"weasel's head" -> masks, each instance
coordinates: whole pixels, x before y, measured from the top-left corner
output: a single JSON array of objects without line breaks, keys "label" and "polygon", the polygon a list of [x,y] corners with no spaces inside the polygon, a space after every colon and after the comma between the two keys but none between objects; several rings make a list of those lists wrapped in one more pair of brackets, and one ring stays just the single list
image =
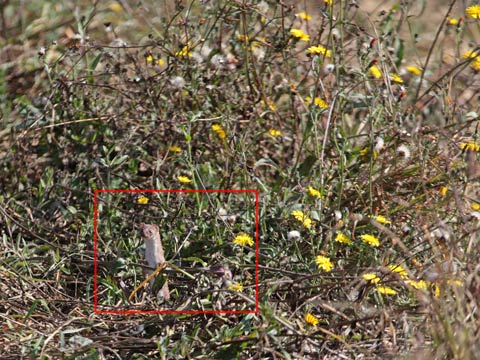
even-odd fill
[{"label": "weasel's head", "polygon": [[147,238],[151,238],[155,236],[157,234],[159,234],[159,229],[157,225],[145,224],[141,223],[143,224],[140,224],[140,229],[142,233],[143,237]]}]

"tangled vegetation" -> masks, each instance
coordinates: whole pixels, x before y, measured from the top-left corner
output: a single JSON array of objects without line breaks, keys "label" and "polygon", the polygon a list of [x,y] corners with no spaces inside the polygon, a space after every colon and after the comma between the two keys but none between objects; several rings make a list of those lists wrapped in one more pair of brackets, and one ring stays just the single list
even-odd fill
[{"label": "tangled vegetation", "polygon": [[[2,239],[0,257],[0,358],[77,359],[194,359],[439,358],[475,359],[480,357],[479,309],[480,289],[479,267],[480,175],[478,128],[480,6],[454,0],[433,2],[416,1],[386,2],[327,0],[305,1],[248,0],[94,1],[11,1],[0,4],[0,105],[2,112],[0,159],[0,227]],[[166,304],[137,286],[144,278],[143,244],[138,230],[141,223],[159,224],[168,265],[159,278],[168,278],[172,299]],[[194,310],[183,314],[106,314],[93,310],[96,295],[99,309]],[[258,190],[258,203],[253,192],[145,192],[149,190]],[[95,190],[136,190],[126,193],[100,193],[94,208]]]}]

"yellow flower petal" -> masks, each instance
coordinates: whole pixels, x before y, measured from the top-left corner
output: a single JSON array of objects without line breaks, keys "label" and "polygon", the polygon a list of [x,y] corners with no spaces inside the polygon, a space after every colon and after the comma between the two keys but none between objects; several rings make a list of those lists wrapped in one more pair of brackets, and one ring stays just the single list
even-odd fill
[{"label": "yellow flower petal", "polygon": [[138,198],[137,203],[140,204],[145,205],[143,204],[148,204],[149,200],[147,197],[143,196],[142,196]]},{"label": "yellow flower petal", "polygon": [[321,269],[327,272],[329,272],[333,269],[334,265],[333,264],[328,257],[327,257],[320,255],[316,257],[315,261],[319,269]]},{"label": "yellow flower petal", "polygon": [[178,181],[185,184],[190,183],[193,181],[189,178],[185,176],[177,176]]},{"label": "yellow flower petal", "polygon": [[344,243],[349,245],[353,243],[352,242],[347,236],[340,232],[338,232],[335,238],[336,243],[337,242]]},{"label": "yellow flower petal", "polygon": [[243,285],[240,283],[234,283],[228,286],[228,290],[232,291],[241,292],[243,291]]},{"label": "yellow flower petal", "polygon": [[369,234],[365,234],[360,236],[361,240],[368,244],[375,247],[378,247],[380,244],[379,239],[374,236]]},{"label": "yellow flower petal", "polygon": [[314,315],[310,313],[306,313],[305,316],[305,322],[310,325],[315,326],[317,326],[319,322],[318,318],[314,316]]},{"label": "yellow flower petal", "polygon": [[233,241],[233,243],[241,246],[250,245],[248,246],[253,246],[254,243],[252,238],[248,235],[244,233],[241,233],[237,235]]}]

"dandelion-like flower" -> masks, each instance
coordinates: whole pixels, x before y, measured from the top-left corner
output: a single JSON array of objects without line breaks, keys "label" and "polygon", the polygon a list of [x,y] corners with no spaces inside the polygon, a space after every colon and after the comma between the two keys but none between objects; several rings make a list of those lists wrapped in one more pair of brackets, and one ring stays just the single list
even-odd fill
[{"label": "dandelion-like flower", "polygon": [[[325,109],[329,106],[327,102],[322,99],[318,97],[315,97],[315,99],[313,99],[313,103],[317,106],[323,109]],[[308,95],[305,99],[305,100],[308,104],[312,103],[312,98],[309,96]]]},{"label": "dandelion-like flower", "polygon": [[340,232],[337,232],[335,239],[336,242],[348,244],[348,245],[352,244],[352,242],[350,238],[349,238],[344,234]]},{"label": "dandelion-like flower", "polygon": [[454,18],[449,18],[448,20],[448,24],[454,26],[458,25],[459,24],[459,20]]},{"label": "dandelion-like flower", "polygon": [[216,133],[219,138],[224,139],[226,138],[226,133],[222,126],[218,124],[213,124],[211,127],[212,130]]},{"label": "dandelion-like flower", "polygon": [[237,39],[242,42],[249,42],[249,36],[244,34],[237,34]]},{"label": "dandelion-like flower", "polygon": [[312,18],[308,13],[304,12],[300,12],[295,15],[305,21],[310,21]]},{"label": "dandelion-like flower", "polygon": [[410,149],[405,145],[400,145],[396,150],[397,153],[403,156],[405,160],[409,159],[411,155]]},{"label": "dandelion-like flower", "polygon": [[374,77],[377,79],[380,79],[382,77],[382,73],[380,69],[375,65],[374,65],[369,68],[369,73]]},{"label": "dandelion-like flower", "polygon": [[287,233],[287,239],[291,241],[292,240],[297,240],[301,238],[301,236],[300,232],[296,230],[292,230]]},{"label": "dandelion-like flower", "polygon": [[391,224],[391,221],[384,217],[385,216],[379,215],[377,216],[373,216],[372,219],[382,224],[387,224],[385,225]]},{"label": "dandelion-like flower", "polygon": [[478,152],[480,151],[480,145],[474,142],[470,142],[472,141],[469,142],[460,144],[460,148],[463,150],[468,150]]},{"label": "dandelion-like flower", "polygon": [[182,152],[182,150],[179,146],[173,145],[169,147],[169,151],[174,152]]},{"label": "dandelion-like flower", "polygon": [[175,55],[177,57],[183,58],[187,57],[191,57],[193,56],[191,52],[190,51],[190,47],[187,45],[180,49],[182,50],[176,52]]},{"label": "dandelion-like flower", "polygon": [[415,280],[407,280],[404,282],[408,284],[409,285],[410,285],[416,289],[424,289],[426,290],[428,286],[427,282],[424,280],[417,281]]},{"label": "dandelion-like flower", "polygon": [[362,277],[363,279],[368,281],[373,284],[375,284],[379,283],[381,279],[375,274],[373,273],[365,273],[367,274],[363,274]]},{"label": "dandelion-like flower", "polygon": [[473,5],[466,8],[465,12],[468,18],[480,19],[480,5]]},{"label": "dandelion-like flower", "polygon": [[403,279],[409,278],[408,277],[408,275],[405,269],[400,265],[399,265],[392,264],[387,267],[393,272],[399,274],[399,276]]},{"label": "dandelion-like flower", "polygon": [[291,35],[295,37],[295,38],[299,38],[301,41],[305,41],[306,42],[310,41],[310,36],[304,32],[300,29],[291,29],[290,31]]},{"label": "dandelion-like flower", "polygon": [[441,197],[445,197],[448,191],[448,187],[444,186],[443,185],[440,189],[440,195]]},{"label": "dandelion-like flower", "polygon": [[276,107],[274,102],[272,101],[268,101],[266,102],[263,100],[260,102],[265,105],[266,104],[268,106],[271,111],[276,111]]},{"label": "dandelion-like flower", "polygon": [[474,51],[466,51],[462,56],[463,58],[468,59],[473,59],[473,61],[469,65],[477,71],[480,71],[480,54]]},{"label": "dandelion-like flower", "polygon": [[148,204],[149,200],[148,198],[144,196],[140,196],[137,201],[137,203],[143,205]]},{"label": "dandelion-like flower", "polygon": [[395,295],[397,292],[389,287],[383,286],[378,286],[377,289],[378,292],[385,295]]},{"label": "dandelion-like flower", "polygon": [[154,59],[152,55],[150,53],[148,56],[147,54],[146,61],[146,62],[151,63],[152,63]]},{"label": "dandelion-like flower", "polygon": [[234,283],[228,286],[228,290],[238,292],[242,292],[243,290],[243,285],[240,283]]},{"label": "dandelion-like flower", "polygon": [[254,243],[252,238],[248,235],[244,233],[241,233],[237,235],[233,241],[233,243],[241,246],[250,245],[248,246],[253,246]]},{"label": "dandelion-like flower", "polygon": [[407,65],[406,70],[414,75],[419,76],[422,74],[422,70],[415,66],[408,66]]},{"label": "dandelion-like flower", "polygon": [[305,215],[302,211],[298,210],[295,210],[291,212],[292,217],[293,216],[304,225],[305,228],[310,229],[313,223],[313,221]]},{"label": "dandelion-like flower", "polygon": [[321,255],[318,255],[315,260],[316,263],[319,269],[321,269],[327,272],[329,272],[333,269],[334,265],[333,264],[329,258]]},{"label": "dandelion-like flower", "polygon": [[192,180],[186,176],[177,176],[178,181],[184,184],[187,184],[192,182]]},{"label": "dandelion-like flower", "polygon": [[362,241],[374,247],[378,247],[380,244],[379,239],[372,235],[368,234],[364,234],[359,237],[363,240]]},{"label": "dandelion-like flower", "polygon": [[321,192],[317,190],[310,186],[307,189],[308,192],[310,196],[320,198],[322,197]]},{"label": "dandelion-like flower", "polygon": [[326,57],[329,58],[331,57],[331,51],[320,45],[316,46],[312,46],[307,49],[307,53],[310,54],[318,54]]},{"label": "dandelion-like flower", "polygon": [[396,73],[392,73],[391,75],[390,73],[390,78],[392,82],[398,83],[400,84],[404,83],[403,79]]},{"label": "dandelion-like flower", "polygon": [[273,128],[268,131],[269,135],[271,135],[273,137],[278,137],[282,135],[282,131],[275,129],[274,130]]},{"label": "dandelion-like flower", "polygon": [[312,314],[310,313],[306,313],[305,316],[305,322],[310,325],[315,326],[317,326],[319,322],[318,318]]}]

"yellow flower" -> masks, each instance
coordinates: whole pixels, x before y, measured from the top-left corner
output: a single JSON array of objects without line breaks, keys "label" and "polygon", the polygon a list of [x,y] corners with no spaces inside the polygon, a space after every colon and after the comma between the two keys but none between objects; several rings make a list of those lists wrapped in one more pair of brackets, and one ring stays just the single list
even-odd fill
[{"label": "yellow flower", "polygon": [[[318,97],[316,97],[313,101],[314,104],[319,107],[323,109],[328,108],[328,106],[329,106],[327,102]],[[306,102],[310,104],[311,102],[312,104],[312,98],[309,96],[308,95],[305,99]]]},{"label": "yellow flower", "polygon": [[298,29],[291,29],[290,31],[291,35],[295,37],[301,39],[299,40],[307,42],[311,40],[310,39],[309,35],[303,32],[302,30]]},{"label": "yellow flower", "polygon": [[391,81],[392,81],[396,83],[402,84],[404,82],[402,78],[397,74],[395,73],[394,73],[390,74],[390,76]]},{"label": "yellow flower", "polygon": [[419,76],[422,74],[422,70],[415,66],[408,66],[407,65],[406,70],[414,75]]},{"label": "yellow flower", "polygon": [[368,281],[373,284],[379,283],[381,279],[375,274],[373,273],[367,273],[362,275],[362,278]]},{"label": "yellow flower", "polygon": [[427,289],[427,283],[423,280],[418,281],[412,280],[407,280],[406,283],[410,285],[416,289]]},{"label": "yellow flower", "polygon": [[470,207],[471,207],[471,209],[475,211],[479,211],[480,209],[480,204],[479,204],[475,202],[473,202]]},{"label": "yellow flower", "polygon": [[400,265],[398,265],[392,264],[388,266],[391,272],[398,273],[402,279],[404,279],[408,278],[408,275],[405,269]]},{"label": "yellow flower", "polygon": [[137,201],[139,205],[140,204],[144,205],[147,204],[148,204],[149,200],[148,198],[144,196],[140,196]]},{"label": "yellow flower", "polygon": [[160,58],[157,60],[157,65],[162,66],[165,64],[164,60]]},{"label": "yellow flower", "polygon": [[186,45],[187,46],[183,46],[182,50],[176,52],[175,55],[177,57],[191,57],[193,56],[190,51],[190,47]]},{"label": "yellow flower", "polygon": [[320,192],[320,191],[317,190],[310,186],[307,189],[308,192],[310,196],[315,197],[321,198],[322,196]]},{"label": "yellow flower", "polygon": [[211,129],[216,133],[219,138],[224,139],[226,138],[226,134],[225,131],[222,126],[218,124],[215,124],[211,126]]},{"label": "yellow flower", "polygon": [[302,222],[305,228],[310,229],[312,225],[312,220],[305,215],[302,211],[298,210],[295,210],[291,212],[291,215],[295,217],[298,221]]},{"label": "yellow flower", "polygon": [[374,216],[371,218],[378,222],[382,224],[391,224],[391,221],[384,217],[385,216],[379,215],[378,216]]},{"label": "yellow flower", "polygon": [[377,79],[380,79],[382,77],[382,73],[379,68],[375,65],[374,65],[369,68],[369,73],[374,77]]},{"label": "yellow flower", "polygon": [[324,3],[328,5],[332,5],[333,4],[333,0],[324,0]]},{"label": "yellow flower", "polygon": [[462,56],[463,58],[468,59],[474,59],[470,64],[471,67],[478,71],[480,71],[480,57],[478,53],[473,51],[466,51]]},{"label": "yellow flower", "polygon": [[311,20],[313,18],[305,12],[299,12],[301,13],[297,13],[296,16],[300,17],[302,20],[307,21]]},{"label": "yellow flower", "polygon": [[460,148],[463,150],[467,150],[479,152],[480,150],[480,145],[474,142],[470,141],[470,142],[460,144]]},{"label": "yellow flower", "polygon": [[233,241],[233,243],[241,246],[250,245],[248,246],[253,246],[254,243],[252,238],[248,235],[244,233],[239,233],[241,234],[237,235]]},{"label": "yellow flower", "polygon": [[349,245],[353,243],[352,242],[347,236],[340,232],[337,232],[335,239],[336,242],[344,243]]},{"label": "yellow flower", "polygon": [[382,294],[389,295],[395,295],[396,293],[396,291],[388,287],[384,286],[378,286],[377,289],[378,292]]},{"label": "yellow flower", "polygon": [[189,178],[185,176],[177,176],[178,181],[184,184],[187,184],[192,182],[193,181]]},{"label": "yellow flower", "polygon": [[465,11],[468,18],[480,19],[480,5],[474,5],[467,7]]},{"label": "yellow flower", "polygon": [[305,316],[305,322],[310,325],[315,326],[317,326],[319,322],[318,318],[314,316],[314,315],[310,313],[306,313]]},{"label": "yellow flower", "polygon": [[179,146],[173,145],[169,147],[169,151],[174,152],[181,152],[182,150]]},{"label": "yellow flower", "polygon": [[440,189],[440,195],[443,197],[445,197],[448,191],[448,187],[442,186]]},{"label": "yellow flower", "polygon": [[268,131],[268,133],[273,137],[277,137],[282,135],[282,132],[280,130],[274,129],[273,128]]},{"label": "yellow flower", "polygon": [[148,63],[152,63],[153,61],[153,57],[150,53],[146,58],[146,60]]},{"label": "yellow flower", "polygon": [[110,10],[111,10],[118,13],[123,12],[123,8],[116,0],[115,2],[111,2],[109,6]]},{"label": "yellow flower", "polygon": [[234,283],[228,286],[228,290],[238,292],[242,292],[243,290],[243,285],[240,283]]},{"label": "yellow flower", "polygon": [[454,25],[454,26],[459,24],[459,20],[454,18],[449,18],[448,20],[448,24],[450,25]]},{"label": "yellow flower", "polygon": [[238,40],[242,42],[248,42],[249,40],[249,39],[248,35],[240,34],[238,34],[237,37]]},{"label": "yellow flower", "polygon": [[316,46],[312,46],[307,49],[307,53],[310,54],[319,54],[329,58],[331,57],[331,51],[320,45]]},{"label": "yellow flower", "polygon": [[327,272],[329,272],[333,269],[334,265],[333,264],[328,257],[322,256],[323,255],[318,255],[315,260],[316,263],[319,269],[321,269]]},{"label": "yellow flower", "polygon": [[276,107],[274,102],[272,101],[267,101],[267,102],[266,104],[264,100],[261,101],[261,102],[264,106],[265,104],[271,109],[269,110],[276,111]]},{"label": "yellow flower", "polygon": [[360,238],[366,243],[367,243],[372,246],[377,247],[380,245],[378,238],[375,237],[375,236],[369,234],[365,234],[360,236]]}]

